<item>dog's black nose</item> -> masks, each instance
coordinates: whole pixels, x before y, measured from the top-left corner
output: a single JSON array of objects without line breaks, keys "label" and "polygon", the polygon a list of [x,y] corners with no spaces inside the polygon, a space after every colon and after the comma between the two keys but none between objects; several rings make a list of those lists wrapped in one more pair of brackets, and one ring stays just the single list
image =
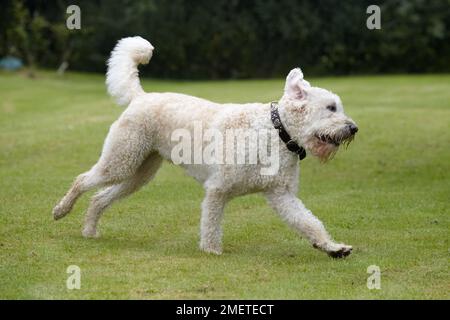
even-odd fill
[{"label": "dog's black nose", "polygon": [[349,124],[349,129],[352,135],[356,133],[357,131],[358,133],[358,127],[354,124]]}]

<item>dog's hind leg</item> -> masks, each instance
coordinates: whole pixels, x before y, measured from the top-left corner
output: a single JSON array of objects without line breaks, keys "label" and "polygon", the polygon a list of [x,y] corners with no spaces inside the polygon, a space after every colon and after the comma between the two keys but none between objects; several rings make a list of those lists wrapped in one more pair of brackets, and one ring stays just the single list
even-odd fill
[{"label": "dog's hind leg", "polygon": [[133,176],[149,153],[150,147],[149,143],[146,139],[145,128],[127,119],[120,119],[112,125],[109,133],[105,141],[102,154],[98,162],[88,171],[78,176],[69,190],[53,210],[54,219],[57,220],[68,214],[71,210],[76,201],[83,193],[92,189],[109,185],[118,184]]},{"label": "dog's hind leg", "polygon": [[320,220],[311,213],[296,196],[289,191],[285,190],[275,190],[265,193],[269,203],[277,212],[289,225],[307,238],[311,242],[313,246],[326,252],[331,256],[337,258],[344,257],[350,254],[352,250],[352,247],[344,244],[338,244],[332,241],[324,226]]},{"label": "dog's hind leg", "polygon": [[93,196],[85,217],[85,225],[82,234],[86,237],[98,237],[97,228],[98,222],[103,212],[115,201],[130,195],[138,190],[147,183],[154,178],[155,175],[162,163],[162,158],[156,153],[152,153],[142,164],[137,171],[134,176],[116,185],[110,186],[100,191],[95,195]]},{"label": "dog's hind leg", "polygon": [[95,166],[89,171],[81,174],[77,177],[69,190],[66,194],[53,209],[53,216],[56,221],[69,213],[72,209],[76,201],[81,195],[92,187],[95,183],[92,178],[95,174],[94,171],[96,170]]}]

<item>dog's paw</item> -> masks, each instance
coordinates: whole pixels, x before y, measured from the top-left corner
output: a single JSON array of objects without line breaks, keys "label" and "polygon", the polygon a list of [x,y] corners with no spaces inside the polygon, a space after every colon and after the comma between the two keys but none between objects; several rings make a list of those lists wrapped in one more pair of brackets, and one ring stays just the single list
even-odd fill
[{"label": "dog's paw", "polygon": [[353,248],[351,246],[343,244],[339,244],[332,242],[328,242],[330,243],[320,244],[322,245],[313,244],[314,248],[316,248],[326,252],[330,257],[335,258],[343,258],[351,254]]},{"label": "dog's paw", "polygon": [[201,244],[199,249],[206,253],[218,255],[220,255],[222,254],[222,250],[221,247],[216,246],[212,246],[204,245]]},{"label": "dog's paw", "polygon": [[86,238],[98,238],[100,237],[100,233],[95,229],[93,228],[85,227],[82,231],[82,236]]},{"label": "dog's paw", "polygon": [[338,244],[336,248],[332,250],[328,250],[327,253],[330,257],[338,259],[338,258],[342,258],[346,257],[350,255],[352,251],[352,246],[342,244]]},{"label": "dog's paw", "polygon": [[202,249],[203,252],[210,254],[220,255],[222,254],[222,250],[210,249]]},{"label": "dog's paw", "polygon": [[54,207],[52,212],[54,220],[58,220],[62,218],[68,214],[70,212],[71,208],[60,203]]}]

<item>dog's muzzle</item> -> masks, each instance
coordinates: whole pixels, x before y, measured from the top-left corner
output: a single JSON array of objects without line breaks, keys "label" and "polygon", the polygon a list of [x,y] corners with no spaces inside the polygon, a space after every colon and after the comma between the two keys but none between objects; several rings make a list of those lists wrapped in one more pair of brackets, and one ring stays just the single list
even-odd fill
[{"label": "dog's muzzle", "polygon": [[337,147],[341,144],[344,143],[348,145],[354,138],[355,135],[358,131],[358,127],[353,123],[347,123],[346,126],[339,131],[334,134],[330,134],[316,133],[315,136],[318,140],[323,141],[321,142],[332,144]]}]

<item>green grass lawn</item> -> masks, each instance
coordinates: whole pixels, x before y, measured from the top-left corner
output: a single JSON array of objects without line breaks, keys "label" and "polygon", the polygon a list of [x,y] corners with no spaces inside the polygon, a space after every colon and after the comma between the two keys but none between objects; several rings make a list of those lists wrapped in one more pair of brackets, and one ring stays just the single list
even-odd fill
[{"label": "green grass lawn", "polygon": [[[85,171],[96,162],[109,127],[122,111],[106,94],[103,75],[69,74],[62,79],[48,72],[41,72],[35,80],[19,75],[0,73],[0,299],[81,299],[100,298],[151,299],[181,298],[208,299],[216,298],[309,299],[352,298],[361,299],[450,299],[449,251],[450,131],[450,75],[355,77],[308,79],[315,85],[331,89],[341,96],[348,114],[358,123],[360,131],[348,150],[341,150],[333,160],[325,165],[310,157],[301,162],[301,199],[325,224],[335,239],[355,246],[353,254],[345,260],[334,260],[312,248],[273,213],[259,194],[233,200],[226,209],[224,225],[224,254],[220,256],[207,255],[197,250],[202,189],[178,167],[165,164],[155,180],[139,192],[115,205],[105,214],[100,223],[101,238],[88,240],[81,237],[83,216],[91,193],[80,200],[71,215],[58,222],[53,221],[51,211],[77,174]],[[142,83],[147,91],[171,91],[187,93],[220,102],[265,102],[278,99],[283,89],[283,80],[182,82],[148,80]],[[67,290],[68,265],[78,265],[82,271],[81,290]],[[381,290],[369,290],[366,285],[370,264],[381,268]]]}]

